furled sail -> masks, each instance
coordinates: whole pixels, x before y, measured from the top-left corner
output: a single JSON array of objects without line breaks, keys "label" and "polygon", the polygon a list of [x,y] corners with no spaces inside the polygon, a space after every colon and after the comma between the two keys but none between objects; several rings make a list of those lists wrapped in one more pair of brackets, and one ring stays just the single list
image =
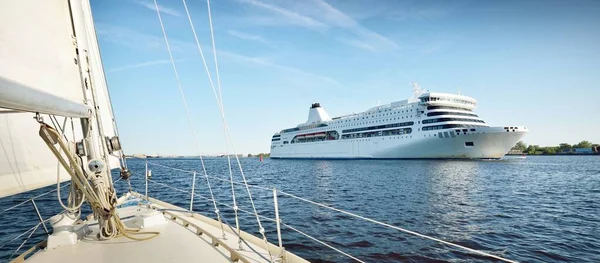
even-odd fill
[{"label": "furled sail", "polygon": [[[72,1],[73,16],[77,37],[79,47],[87,57],[86,61],[89,72],[90,85],[94,88],[97,108],[96,110],[100,120],[104,136],[111,137],[116,136],[116,126],[112,109],[108,88],[102,63],[93,20],[91,8],[89,1]],[[119,151],[110,156],[108,161],[111,169],[120,167],[119,158],[122,153]]]},{"label": "furled sail", "polygon": [[[92,20],[88,1],[50,0],[46,1],[28,0],[7,0],[0,2],[0,94],[16,92],[26,89],[40,92],[78,104],[89,103],[95,99],[105,136],[113,137],[113,117]],[[33,118],[36,114],[29,112],[14,113],[9,105],[0,98],[0,197],[11,195],[35,189],[70,179],[38,134],[39,125]],[[54,117],[42,114],[45,121],[56,125],[58,130],[64,130],[64,134],[69,141],[80,141],[83,136],[80,120],[76,118]],[[110,168],[118,167],[118,157],[109,157]],[[92,89],[96,96],[90,96]]]}]

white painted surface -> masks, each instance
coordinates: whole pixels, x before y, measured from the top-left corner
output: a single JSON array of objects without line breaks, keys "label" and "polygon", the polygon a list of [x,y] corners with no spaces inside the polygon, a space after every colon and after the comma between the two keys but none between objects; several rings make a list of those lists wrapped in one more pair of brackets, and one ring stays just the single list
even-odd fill
[{"label": "white painted surface", "polygon": [[[490,127],[480,118],[473,112],[477,101],[467,96],[439,93],[427,93],[420,94],[419,98],[431,96],[437,100],[409,102],[405,100],[374,107],[361,113],[339,117],[330,121],[318,122],[322,127],[315,125],[308,129],[301,129],[297,131],[276,133],[271,145],[271,158],[380,158],[384,159],[405,158],[501,158],[529,131],[524,127],[520,126],[500,127]],[[361,132],[347,131],[353,129],[402,123],[413,122],[411,126],[380,128],[368,131],[383,131],[401,128],[412,128],[411,133],[407,134],[356,138],[343,138],[343,134],[357,134]],[[337,131],[341,139],[298,143],[291,143],[297,135],[328,131]],[[439,125],[467,125],[473,127],[457,127],[434,130],[423,130],[424,127],[438,126]],[[439,118],[458,118],[462,120],[452,120],[422,124],[424,120],[440,119]],[[451,108],[441,109],[428,109],[427,106],[452,107],[461,107],[465,110]],[[474,146],[466,146],[466,142],[472,142]]]},{"label": "white painted surface", "polygon": [[[153,239],[142,241],[136,241],[121,237],[105,241],[101,241],[96,238],[98,228],[94,221],[89,222],[92,232],[72,246],[61,247],[39,251],[30,257],[26,262],[59,262],[63,263],[72,262],[203,262],[211,263],[229,262],[229,252],[220,246],[211,246],[211,239],[204,235],[197,235],[192,226],[186,227],[169,219],[165,223],[146,227],[141,231],[157,231],[161,233]],[[176,214],[203,228],[208,233],[216,237],[221,237],[221,230],[217,221],[198,215],[192,217],[186,212],[178,212]],[[127,227],[137,228],[135,215],[153,213],[153,210],[140,206],[131,206],[118,209],[118,213]],[[250,237],[248,233],[242,232],[250,246],[263,256],[269,258],[261,239]],[[244,244],[244,251],[237,251],[251,262],[268,262],[263,259]],[[221,239],[230,247],[238,248],[237,238],[230,230],[226,229],[227,239]],[[286,258],[288,263],[306,263],[306,261],[287,251]],[[184,209],[162,202],[153,202],[152,206],[161,209]],[[272,249],[276,249],[275,245],[269,244]]]},{"label": "white painted surface", "polygon": [[[46,1],[24,0],[6,0],[0,2],[0,76],[4,83],[16,83],[78,103],[85,103],[83,83],[92,84],[96,91],[98,107],[105,136],[113,136],[113,117],[105,79],[88,1],[79,1],[71,0],[76,33],[74,35],[69,8],[69,1],[50,0]],[[34,113],[0,113],[0,197],[7,196],[35,189],[71,179],[38,135],[39,125],[33,119]],[[79,119],[73,119],[74,133],[69,118],[66,124],[65,134],[70,141],[77,141],[83,139]],[[110,156],[108,161],[111,168],[119,167],[118,157]],[[58,116],[58,122],[62,127],[64,118]],[[18,89],[14,84],[5,90]],[[88,90],[88,106],[92,99]],[[51,123],[48,116],[44,116],[46,123]],[[80,56],[75,53],[78,48]],[[40,101],[40,109],[44,106]],[[72,37],[77,34],[77,39]]]}]

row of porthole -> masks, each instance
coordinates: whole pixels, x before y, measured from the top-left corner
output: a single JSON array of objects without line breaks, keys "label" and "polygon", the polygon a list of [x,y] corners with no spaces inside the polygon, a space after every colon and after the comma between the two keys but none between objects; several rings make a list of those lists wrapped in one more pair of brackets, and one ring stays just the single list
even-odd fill
[{"label": "row of porthole", "polygon": [[[340,141],[344,141],[349,142],[356,141],[369,141],[372,139],[344,139]],[[400,136],[402,137],[388,137],[386,138],[393,139],[402,139],[407,138],[405,139],[412,138],[412,136],[408,136],[404,137]],[[314,142],[318,142],[333,141],[331,140],[327,140],[323,141],[312,141]],[[382,140],[385,140],[385,137],[382,137]],[[308,142],[303,142],[305,143],[300,143],[303,144]],[[309,142],[307,143],[311,143],[313,142]],[[282,144],[280,147],[283,146]],[[335,141],[337,141],[336,139]],[[298,144],[297,142],[296,144]]]},{"label": "row of porthole", "polygon": [[[404,113],[405,111],[400,112],[399,109],[398,111],[384,114],[385,115],[389,115],[393,114]],[[346,122],[354,120],[359,120],[358,117],[356,119],[348,120],[344,120],[340,122]],[[346,127],[348,126],[337,126],[333,127],[327,127],[329,128],[333,128]],[[410,108],[415,107],[412,105],[405,108]],[[393,109],[387,109],[383,111],[390,111]],[[315,130],[317,131],[321,131],[325,129],[318,129],[320,130]],[[370,113],[363,113],[363,115],[366,114],[372,114]],[[409,109],[411,110],[409,111],[414,111],[414,109]],[[407,110],[406,109],[406,113],[410,112]],[[410,115],[410,118],[411,118],[414,116]],[[357,125],[361,125],[359,124],[354,124]],[[394,110],[397,109],[396,107]],[[368,115],[367,118],[369,118]],[[361,118],[364,119],[364,117]],[[404,117],[401,118],[404,119]],[[409,118],[409,117],[405,117],[408,118]],[[377,121],[380,122],[382,121]],[[378,116],[380,116],[379,114]],[[382,114],[381,116],[383,116]],[[395,117],[394,119],[396,119]],[[398,119],[400,119],[399,117]],[[381,113],[381,110],[380,111]]]},{"label": "row of porthole", "polygon": [[[352,126],[362,125],[371,123],[382,122],[392,121],[397,119],[398,120],[402,119],[399,117],[397,118],[391,118],[389,119],[366,122],[359,123],[352,125],[333,126],[333,127],[328,126],[327,128],[323,128],[315,130],[316,131],[321,131],[334,129]],[[411,118],[414,116],[410,115],[412,116],[405,117],[408,119],[409,117]],[[404,117],[401,118],[404,119]],[[419,122],[420,124],[420,121]]]},{"label": "row of porthole", "polygon": [[[406,117],[407,118],[411,118],[414,116],[412,115],[408,116],[402,116],[401,118],[403,119]],[[357,119],[351,120],[347,120],[343,122],[354,121],[359,121],[358,117]],[[397,117],[398,118],[393,118],[394,120],[397,119],[401,119],[399,118],[401,117]],[[370,118],[376,118],[374,117],[366,117],[367,119]],[[386,119],[388,120],[392,120],[392,119],[391,117],[390,119]],[[380,121],[386,121],[384,120],[377,120]],[[365,117],[360,118],[363,119],[365,119]],[[379,117],[378,115],[377,117]]]},{"label": "row of porthole", "polygon": [[[405,113],[405,111],[400,112],[399,110],[395,112],[386,113],[379,115],[377,115],[377,117],[394,114]],[[363,114],[358,116],[363,116],[362,119],[364,119],[364,116],[374,114],[372,113],[361,113]],[[382,111],[385,112],[393,110],[397,110],[397,108],[393,109],[388,109]],[[414,106],[408,106],[410,107],[405,107],[407,108],[411,108]],[[343,120],[346,122],[352,120]],[[406,114],[407,112],[408,114],[409,110],[406,110]],[[411,110],[410,111],[414,111],[414,109],[409,109]],[[353,120],[358,120],[358,117],[355,119]],[[382,112],[380,109],[378,112]],[[366,117],[369,118],[369,116]]]},{"label": "row of porthole", "polygon": [[[382,122],[393,120],[398,120],[406,118],[403,115],[400,119],[400,117],[374,121],[361,123],[350,125],[334,126],[332,127],[328,126],[327,128],[323,128],[315,130],[316,131],[321,131],[331,129],[335,129],[343,127],[347,127],[351,126],[368,124],[369,123]],[[413,115],[409,115],[411,116],[406,116],[407,120],[409,118],[413,118]],[[350,120],[345,120],[345,122],[346,122]],[[354,120],[358,120],[358,117],[357,119]],[[369,118],[368,116],[367,118]],[[363,118],[364,120],[364,117]],[[420,124],[420,121],[419,122]]]}]

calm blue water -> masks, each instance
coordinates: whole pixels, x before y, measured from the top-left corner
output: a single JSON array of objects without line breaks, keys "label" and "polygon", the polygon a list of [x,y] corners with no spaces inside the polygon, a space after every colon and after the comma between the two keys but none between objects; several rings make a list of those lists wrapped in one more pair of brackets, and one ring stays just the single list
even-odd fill
[{"label": "calm blue water", "polygon": [[[385,160],[338,160],[332,161],[310,160],[265,160],[262,164],[256,158],[242,159],[246,174],[252,184],[272,187],[372,218],[449,241],[523,262],[600,262],[600,158],[596,156],[551,156],[497,161]],[[280,214],[284,222],[368,262],[482,262],[486,259],[453,248],[369,223],[284,196],[279,196]],[[288,229],[283,228],[283,242],[286,249],[315,262],[351,262],[351,260]],[[37,219],[29,204],[0,215],[0,244],[10,239],[37,223]],[[187,190],[191,189],[191,175],[177,172],[151,165],[154,180]],[[190,196],[150,183],[149,195],[188,208]],[[274,217],[272,192],[252,189],[260,215]],[[143,177],[144,161],[129,159],[128,164],[134,175],[132,181],[134,190],[144,193]],[[199,170],[199,161],[189,159],[150,159],[153,162],[189,170]],[[45,219],[60,211],[54,193],[37,200]],[[210,174],[224,178],[228,176],[225,158],[206,159],[207,169]],[[210,180],[218,201],[231,204],[231,189],[228,183]],[[55,186],[0,200],[1,210],[37,194],[47,191]],[[242,229],[251,232],[258,232],[253,216],[241,214]],[[243,187],[235,187],[240,209],[251,210]],[[194,203],[194,209],[212,217],[212,204],[200,199]],[[20,239],[0,249],[1,260],[6,260],[24,239]],[[275,225],[271,222],[263,222],[270,242],[276,243]],[[205,181],[199,176],[196,187],[197,193],[209,196]],[[39,228],[28,245],[42,239],[45,233]],[[229,222],[235,222],[229,208],[220,207]],[[117,183],[119,194],[125,191],[126,183],[122,181]],[[25,228],[15,221],[27,223]],[[240,180],[240,174],[235,172],[236,180]]]}]

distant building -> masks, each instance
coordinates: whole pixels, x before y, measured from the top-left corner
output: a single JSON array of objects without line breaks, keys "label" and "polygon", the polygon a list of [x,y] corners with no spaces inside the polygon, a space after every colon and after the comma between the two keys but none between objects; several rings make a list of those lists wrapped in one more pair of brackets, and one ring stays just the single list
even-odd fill
[{"label": "distant building", "polygon": [[592,154],[594,153],[593,148],[574,148],[574,153],[577,154]]}]

